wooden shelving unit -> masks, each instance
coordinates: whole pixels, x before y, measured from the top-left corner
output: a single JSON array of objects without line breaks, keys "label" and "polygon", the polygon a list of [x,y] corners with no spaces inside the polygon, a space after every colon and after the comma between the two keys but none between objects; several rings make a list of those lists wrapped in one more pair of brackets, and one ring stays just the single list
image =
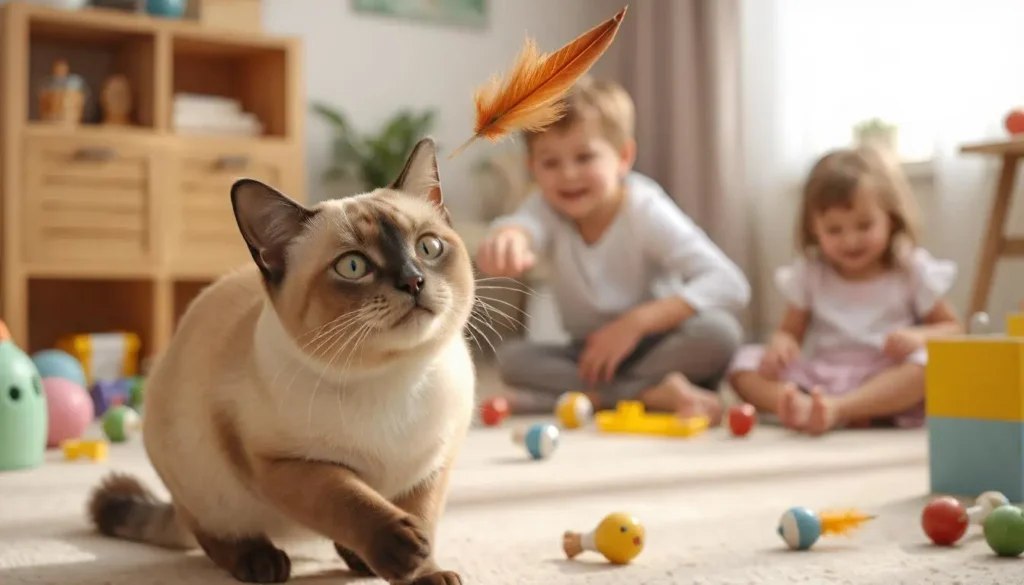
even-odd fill
[{"label": "wooden shelving unit", "polygon": [[[13,1],[0,7],[0,218],[0,314],[16,342],[31,351],[54,346],[66,334],[128,330],[141,336],[143,357],[163,350],[188,302],[208,283],[227,271],[251,261],[231,213],[228,186],[242,175],[262,179],[301,201],[305,199],[304,125],[305,99],[300,40],[208,27],[192,21],[172,20],[102,9],[67,11]],[[230,97],[259,119],[263,134],[242,137],[185,134],[175,131],[174,96],[183,93]],[[66,60],[71,71],[83,77],[90,92],[85,119],[78,127],[40,121],[37,95],[55,60]],[[95,121],[95,110],[103,80],[115,72],[128,77],[134,105],[128,126],[110,126]]]}]

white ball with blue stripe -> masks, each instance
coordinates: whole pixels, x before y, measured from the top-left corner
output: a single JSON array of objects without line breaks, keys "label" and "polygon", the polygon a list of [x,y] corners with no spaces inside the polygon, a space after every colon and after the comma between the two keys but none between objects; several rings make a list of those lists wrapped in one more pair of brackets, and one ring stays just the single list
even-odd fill
[{"label": "white ball with blue stripe", "polygon": [[780,519],[777,532],[790,548],[796,550],[806,550],[812,547],[821,536],[821,521],[815,512],[805,507],[795,507],[786,511]]},{"label": "white ball with blue stripe", "polygon": [[558,447],[560,433],[558,429],[555,425],[547,423],[538,423],[532,425],[526,429],[522,437],[522,442],[530,456],[534,459],[543,459],[551,455]]}]

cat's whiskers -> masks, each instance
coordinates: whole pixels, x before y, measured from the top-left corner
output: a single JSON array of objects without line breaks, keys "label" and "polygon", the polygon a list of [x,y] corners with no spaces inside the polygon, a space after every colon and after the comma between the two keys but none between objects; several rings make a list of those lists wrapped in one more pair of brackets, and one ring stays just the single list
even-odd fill
[{"label": "cat's whiskers", "polygon": [[[472,320],[472,314],[471,317],[466,323],[469,328],[470,326],[470,331],[474,330],[481,335],[491,348],[492,352],[497,352],[496,348],[487,336]],[[474,337],[476,335],[474,332]],[[479,346],[479,340],[478,343]]]},{"label": "cat's whiskers", "polygon": [[[526,311],[522,309],[514,304],[508,301],[502,299],[491,297],[487,297],[487,300],[496,302],[507,306],[517,311],[525,317],[529,316]],[[478,294],[476,297],[477,300],[483,300]]]},{"label": "cat's whiskers", "polygon": [[[319,339],[321,334],[324,334],[324,329],[332,328],[345,318],[351,314],[349,313],[339,315],[333,319],[321,325],[313,327],[296,337],[296,342],[311,334],[315,334],[312,339],[299,349],[305,349],[305,347]],[[279,368],[272,381],[271,386],[276,388],[278,379],[285,370],[287,363]]]},{"label": "cat's whiskers", "polygon": [[[363,330],[373,325],[376,312],[371,310],[374,305],[366,305],[360,308],[360,314],[366,317],[360,320],[360,325],[355,334],[349,336],[349,338],[339,345],[324,364],[319,377],[310,395],[307,416],[307,442],[311,444],[313,439],[312,426],[312,415],[316,394],[326,372],[333,366],[334,362],[338,357],[353,341],[359,334]],[[340,403],[340,390],[338,393]]]},{"label": "cat's whiskers", "polygon": [[477,286],[478,289],[487,288],[491,288],[495,289],[502,288],[518,292],[522,292],[536,296],[543,296],[543,294],[536,291],[518,280],[508,277],[498,276],[500,277],[483,277],[475,279],[475,284],[488,283],[499,280],[510,281],[522,288],[515,288],[508,286],[496,286],[492,285],[484,286]]},{"label": "cat's whiskers", "polygon": [[[332,356],[321,373],[321,379],[328,368],[333,367],[334,361],[350,346],[348,350],[348,356],[340,371],[347,371],[353,355],[361,342],[369,332],[376,330],[378,326],[378,315],[375,311],[361,324],[337,350]],[[339,420],[344,420],[344,409],[342,399],[344,388],[336,388],[335,394]],[[319,379],[317,385],[319,385]]]},{"label": "cat's whiskers", "polygon": [[476,332],[475,332],[467,322],[467,327],[464,331],[466,335],[465,338],[467,341],[471,340],[477,345],[479,349],[483,349]]},{"label": "cat's whiskers", "polygon": [[[473,310],[475,312],[479,303],[482,307],[489,318],[491,311],[503,317],[507,320],[521,327],[528,332],[530,331],[529,327],[523,322],[507,313],[500,308],[487,304],[480,296],[475,296]],[[530,316],[527,312],[505,301],[498,299],[489,298],[487,299],[507,304],[512,307],[521,312],[528,321]]]},{"label": "cat's whiskers", "polygon": [[[352,349],[348,352],[348,356],[341,368],[342,371],[347,371],[356,352],[359,351],[362,357],[362,343],[369,334],[380,329],[379,309],[374,319],[368,319],[366,323],[349,338],[352,343]],[[344,414],[342,396],[343,389],[339,389],[336,393],[336,400],[339,410],[339,419],[343,418]]]},{"label": "cat's whiskers", "polygon": [[[308,363],[301,360],[296,360],[294,373],[288,386],[283,391],[279,400],[279,410],[282,408],[286,401],[291,398],[296,378],[300,372],[308,367]],[[328,343],[335,343],[344,336],[347,327],[333,332],[326,341]],[[354,326],[355,322],[350,325]]]},{"label": "cat's whiskers", "polygon": [[[330,330],[320,335],[301,347],[299,351],[303,351],[319,338],[320,342],[310,355],[315,359],[320,350],[324,345],[333,344],[345,334],[347,330],[358,324],[369,312],[365,306],[343,315],[329,322],[341,321],[332,326]],[[292,377],[279,398],[278,410],[280,411],[291,392],[297,376],[306,365],[300,360],[295,360],[290,364],[293,370]],[[282,372],[289,364],[287,363],[281,367]]]},{"label": "cat's whiskers", "polygon": [[[476,318],[480,324],[481,323],[488,327],[498,336],[500,341],[503,341],[503,337],[493,325],[489,310],[486,304],[482,302],[479,298],[474,298],[473,306],[470,312],[470,320]],[[486,317],[479,314],[476,310],[481,306],[486,314]]]},{"label": "cat's whiskers", "polygon": [[475,297],[473,308],[470,312],[476,314],[479,318],[479,313],[476,311],[477,307],[482,307],[487,319],[483,319],[484,323],[488,326],[498,335],[499,339],[503,341],[503,337],[493,325],[493,319],[491,316],[491,310],[490,306],[482,301],[479,297]]},{"label": "cat's whiskers", "polygon": [[[359,347],[360,353],[359,351],[360,359],[359,364],[361,365],[363,356],[361,344],[364,339],[369,335],[372,329],[368,329],[359,339],[355,345]],[[349,360],[346,361],[346,369],[348,366],[348,364],[353,356],[355,355],[354,352],[350,352],[349,356]]]},{"label": "cat's whiskers", "polygon": [[[478,296],[474,295],[470,298],[463,296],[452,296],[463,302],[472,301],[472,306],[466,324],[466,331],[473,339],[479,348],[483,349],[480,340],[481,336],[490,347],[493,353],[497,353],[496,347],[481,327],[481,325],[490,329],[497,335],[500,341],[504,340],[503,336],[495,327],[490,313],[492,310],[509,320],[518,323],[524,330],[529,331],[528,327],[520,321],[510,316],[496,307],[491,307]],[[528,313],[510,304],[528,318]],[[512,326],[505,325],[512,331]],[[497,301],[501,299],[488,299]]]}]

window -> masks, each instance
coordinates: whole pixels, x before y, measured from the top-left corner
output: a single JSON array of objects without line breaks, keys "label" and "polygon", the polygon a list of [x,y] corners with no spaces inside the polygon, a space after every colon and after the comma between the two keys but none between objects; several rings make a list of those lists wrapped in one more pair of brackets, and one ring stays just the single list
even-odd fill
[{"label": "window", "polygon": [[[1019,29],[1024,16],[1024,3],[1019,0],[773,0],[746,0],[746,42],[758,45],[745,48],[746,56],[767,50],[773,59],[758,58],[774,70],[775,113],[777,129],[788,153],[811,157],[828,148],[852,143],[855,125],[877,117],[897,126],[900,156],[910,160],[929,158],[941,151],[955,150],[961,142],[1004,136],[1002,120],[1011,107],[1024,104],[1024,38]],[[757,94],[760,88],[748,85],[747,91]]]}]

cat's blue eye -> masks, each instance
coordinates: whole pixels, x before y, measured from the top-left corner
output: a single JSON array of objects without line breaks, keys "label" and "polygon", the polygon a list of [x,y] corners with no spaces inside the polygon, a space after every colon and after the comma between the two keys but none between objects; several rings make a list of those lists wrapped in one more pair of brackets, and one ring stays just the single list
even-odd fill
[{"label": "cat's blue eye", "polygon": [[435,236],[430,235],[421,237],[416,244],[417,255],[426,259],[434,259],[440,257],[444,250],[444,245],[442,240]]},{"label": "cat's blue eye", "polygon": [[335,271],[344,278],[351,280],[357,280],[366,275],[369,271],[369,264],[365,257],[357,253],[349,253],[339,258],[334,267]]}]

